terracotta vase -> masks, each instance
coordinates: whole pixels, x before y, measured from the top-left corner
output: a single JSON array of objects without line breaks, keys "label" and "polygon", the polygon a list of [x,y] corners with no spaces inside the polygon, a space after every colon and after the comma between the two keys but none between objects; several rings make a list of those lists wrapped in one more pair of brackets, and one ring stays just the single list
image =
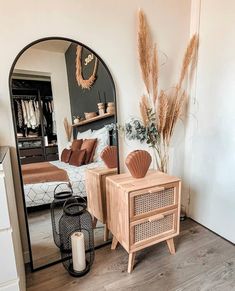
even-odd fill
[{"label": "terracotta vase", "polygon": [[108,102],[106,112],[107,110],[107,113],[111,114],[115,114],[115,107],[114,102]]},{"label": "terracotta vase", "polygon": [[152,160],[151,156],[147,151],[143,150],[138,150],[131,152],[127,157],[125,163],[132,176],[135,178],[143,178],[146,174],[148,170]]},{"label": "terracotta vase", "polygon": [[117,162],[118,164],[117,157],[117,147],[115,146],[108,146],[101,152],[100,156],[103,161],[104,161],[105,165],[109,168],[117,168]]},{"label": "terracotta vase", "polygon": [[97,106],[98,106],[99,114],[100,115],[104,115],[105,113],[105,103],[98,103]]}]

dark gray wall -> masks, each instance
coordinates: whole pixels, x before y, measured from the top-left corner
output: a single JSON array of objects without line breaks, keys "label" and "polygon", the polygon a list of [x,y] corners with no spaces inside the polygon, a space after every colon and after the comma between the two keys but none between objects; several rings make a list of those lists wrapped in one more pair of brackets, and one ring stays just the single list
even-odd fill
[{"label": "dark gray wall", "polygon": [[[104,102],[104,92],[106,96],[106,102],[114,102],[114,91],[111,79],[106,69],[98,59],[98,65],[96,77],[96,80],[90,90],[86,89],[82,89],[77,83],[76,78],[76,68],[75,64],[76,56],[76,50],[77,44],[73,43],[75,44],[71,44],[65,54],[66,63],[67,69],[70,98],[72,119],[74,115],[75,116],[79,115],[80,117],[84,117],[84,112],[98,112],[98,106],[97,108],[98,98],[98,90],[101,96],[101,101]],[[84,64],[85,59],[91,52],[85,48],[83,48],[82,53],[82,70],[83,78],[86,79],[90,77],[93,71],[94,65],[94,58],[86,67]],[[89,129],[96,129],[100,128],[104,125],[114,122],[114,118],[113,117],[105,119],[86,125],[78,130],[83,131]]]}]

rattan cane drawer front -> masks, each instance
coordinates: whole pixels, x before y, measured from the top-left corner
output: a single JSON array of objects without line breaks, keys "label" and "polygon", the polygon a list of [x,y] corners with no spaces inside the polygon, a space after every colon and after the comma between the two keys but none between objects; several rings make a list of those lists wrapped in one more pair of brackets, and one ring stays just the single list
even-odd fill
[{"label": "rattan cane drawer front", "polygon": [[172,183],[172,184],[146,189],[140,191],[132,192],[130,198],[131,205],[130,210],[131,211],[130,216],[135,219],[139,218],[149,213],[153,212],[157,210],[166,209],[167,207],[176,206],[178,199],[178,183]]},{"label": "rattan cane drawer front", "polygon": [[131,224],[131,244],[135,246],[144,243],[148,243],[148,241],[152,240],[156,241],[164,239],[164,237],[169,237],[169,235],[174,235],[177,231],[177,210],[172,211],[168,212],[165,214],[161,214],[144,219],[140,220],[139,222],[137,221]]}]

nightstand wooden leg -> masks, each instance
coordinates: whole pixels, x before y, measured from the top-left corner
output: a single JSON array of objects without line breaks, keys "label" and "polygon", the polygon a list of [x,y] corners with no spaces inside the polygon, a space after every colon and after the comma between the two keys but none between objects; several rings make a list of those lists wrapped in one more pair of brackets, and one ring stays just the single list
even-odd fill
[{"label": "nightstand wooden leg", "polygon": [[171,254],[175,254],[175,249],[174,242],[173,238],[166,240],[168,247],[169,250]]},{"label": "nightstand wooden leg", "polygon": [[117,241],[116,237],[113,236],[111,248],[111,250],[115,250],[117,246],[118,242],[118,239]]},{"label": "nightstand wooden leg", "polygon": [[104,241],[107,241],[109,236],[109,231],[106,224],[104,226]]},{"label": "nightstand wooden leg", "polygon": [[92,221],[93,228],[96,228],[97,221],[98,221],[96,217],[93,217],[93,223]]},{"label": "nightstand wooden leg", "polygon": [[129,254],[128,267],[128,273],[131,273],[133,269],[134,265],[135,257],[136,253],[134,252]]}]

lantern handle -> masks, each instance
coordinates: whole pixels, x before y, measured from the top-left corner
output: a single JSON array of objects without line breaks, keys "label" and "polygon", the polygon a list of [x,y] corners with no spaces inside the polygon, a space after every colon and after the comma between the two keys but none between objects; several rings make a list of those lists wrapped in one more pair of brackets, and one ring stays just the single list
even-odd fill
[{"label": "lantern handle", "polygon": [[[70,197],[64,202],[63,207],[64,208],[68,205],[72,204],[76,203],[79,204],[84,205],[85,209],[87,206],[87,202],[84,198],[84,197],[77,195],[75,195]],[[77,199],[81,199],[80,198],[85,202],[79,203]],[[72,200],[72,203],[71,202]]]},{"label": "lantern handle", "polygon": [[[67,205],[64,206],[63,209],[66,214],[70,216],[76,216],[82,214],[86,209],[86,205],[85,205],[81,203],[75,202],[76,203],[71,203]],[[82,209],[73,213],[70,212],[69,209],[70,208],[75,206],[82,207]]]},{"label": "lantern handle", "polygon": [[[65,199],[71,197],[72,197],[73,193],[72,187],[70,182],[68,183],[61,183],[56,186],[54,190],[54,198],[57,199]],[[64,191],[57,193],[56,192],[57,188],[62,185],[66,185],[70,190],[68,193],[68,191]]]}]

